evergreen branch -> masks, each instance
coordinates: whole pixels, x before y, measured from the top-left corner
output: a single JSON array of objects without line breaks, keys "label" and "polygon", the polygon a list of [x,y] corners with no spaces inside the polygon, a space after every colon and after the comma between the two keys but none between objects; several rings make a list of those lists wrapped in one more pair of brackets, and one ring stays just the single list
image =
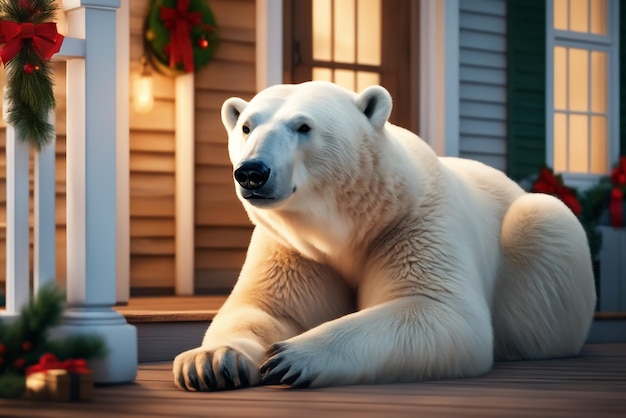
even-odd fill
[{"label": "evergreen branch", "polygon": [[0,19],[18,22],[23,22],[42,23],[55,18],[57,9],[58,9],[57,4],[49,0],[0,0]]}]

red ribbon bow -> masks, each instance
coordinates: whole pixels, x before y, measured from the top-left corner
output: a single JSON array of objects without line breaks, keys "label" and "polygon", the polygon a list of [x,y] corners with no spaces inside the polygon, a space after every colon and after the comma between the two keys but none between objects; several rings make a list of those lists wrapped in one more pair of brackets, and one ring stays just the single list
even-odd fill
[{"label": "red ribbon bow", "polygon": [[200,24],[202,20],[202,16],[200,12],[188,12],[190,0],[178,0],[176,8],[160,7],[160,17],[165,27],[169,29],[170,40],[169,44],[164,47],[169,50],[170,60],[170,68],[174,68],[177,63],[182,62],[186,72],[194,72],[194,65],[191,35],[191,29],[195,26]]},{"label": "red ribbon bow", "polygon": [[50,370],[64,370],[70,373],[85,373],[89,371],[86,361],[83,359],[69,359],[62,362],[53,354],[49,353],[42,355],[38,364],[28,367],[25,374],[28,376],[34,373],[41,372],[46,372]]},{"label": "red ribbon bow", "polygon": [[542,168],[539,173],[538,179],[533,186],[532,191],[550,194],[554,195],[563,201],[572,211],[578,217],[582,212],[582,207],[575,195],[572,189],[562,184],[561,182],[549,168]]},{"label": "red ribbon bow", "polygon": [[626,157],[622,156],[617,167],[613,169],[610,178],[614,186],[612,190],[609,205],[609,209],[611,224],[613,227],[618,228],[623,226],[623,214],[622,203],[624,196],[622,188],[626,186]]},{"label": "red ribbon bow", "polygon": [[20,23],[16,22],[4,20],[0,22],[0,42],[5,44],[0,51],[0,58],[5,65],[12,59],[22,50],[25,40],[30,40],[34,49],[38,56],[45,60],[49,60],[52,56],[60,50],[64,38],[65,37],[57,32],[56,22],[49,22],[37,24],[29,22]]}]

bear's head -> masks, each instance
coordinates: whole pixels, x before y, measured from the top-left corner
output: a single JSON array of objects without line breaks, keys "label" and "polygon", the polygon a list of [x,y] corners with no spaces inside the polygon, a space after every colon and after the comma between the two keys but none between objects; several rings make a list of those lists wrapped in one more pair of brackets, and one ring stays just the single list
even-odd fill
[{"label": "bear's head", "polygon": [[[229,136],[229,155],[234,168],[234,178],[237,195],[247,208],[305,211],[318,201],[333,202],[348,190],[364,193],[369,191],[368,182],[374,175],[374,150],[384,138],[384,129],[392,108],[391,95],[381,86],[372,86],[357,94],[331,83],[315,81],[296,85],[279,85],[267,88],[248,102],[240,98],[230,98],[222,105],[222,120]],[[322,210],[332,210],[336,205],[332,204]]]}]

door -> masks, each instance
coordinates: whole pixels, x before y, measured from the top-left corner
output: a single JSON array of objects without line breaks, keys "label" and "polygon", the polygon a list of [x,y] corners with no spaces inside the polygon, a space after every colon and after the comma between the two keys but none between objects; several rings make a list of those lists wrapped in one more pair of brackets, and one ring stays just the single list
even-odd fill
[{"label": "door", "polygon": [[298,83],[311,80],[324,80],[331,81],[358,92],[370,85],[379,84],[385,87],[392,95],[394,102],[391,122],[417,132],[419,95],[418,88],[419,76],[417,63],[419,52],[418,10],[419,2],[404,0],[284,0],[284,42],[285,82]]}]

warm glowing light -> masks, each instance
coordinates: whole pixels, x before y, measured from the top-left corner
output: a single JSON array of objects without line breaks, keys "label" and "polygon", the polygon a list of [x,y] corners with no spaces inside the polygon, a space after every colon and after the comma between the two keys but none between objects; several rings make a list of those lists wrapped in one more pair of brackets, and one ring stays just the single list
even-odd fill
[{"label": "warm glowing light", "polygon": [[153,78],[147,66],[146,58],[142,56],[142,70],[137,75],[134,82],[134,96],[133,105],[136,112],[141,113],[147,113],[151,111],[154,103],[153,86]]}]

